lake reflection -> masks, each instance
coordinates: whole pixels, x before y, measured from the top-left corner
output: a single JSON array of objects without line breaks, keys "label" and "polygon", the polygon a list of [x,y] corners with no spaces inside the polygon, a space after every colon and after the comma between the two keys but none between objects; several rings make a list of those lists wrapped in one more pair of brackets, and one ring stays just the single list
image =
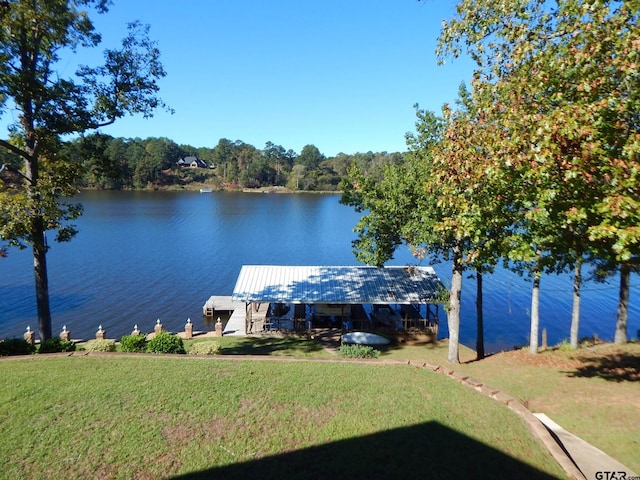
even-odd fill
[{"label": "lake reflection", "polygon": [[[212,295],[230,295],[242,264],[321,265],[357,265],[351,244],[359,214],[340,204],[338,195],[213,193],[181,192],[83,192],[78,199],[85,207],[85,213],[77,222],[80,232],[71,243],[53,245],[49,255],[49,273],[54,335],[66,325],[74,338],[92,338],[101,324],[111,339],[132,332],[135,323],[144,331],[151,331],[158,317],[167,329],[180,332],[189,317],[199,330],[214,328],[202,322],[202,305]],[[485,280],[485,336],[488,352],[527,343],[530,285],[510,272],[500,271]],[[27,325],[37,329],[31,252],[11,249],[8,258],[0,260],[0,338],[21,336]],[[548,328],[550,342],[557,342],[568,336],[571,302],[571,279],[567,276],[542,278],[542,327]],[[598,334],[603,338],[612,338],[618,285],[587,285],[584,292],[581,336]],[[475,281],[464,279],[461,340],[472,347],[475,341]],[[389,264],[402,265],[418,263],[404,247]],[[632,304],[629,334],[633,337],[640,326],[638,311]],[[449,265],[433,265],[446,285],[450,277]],[[441,336],[446,336],[446,320],[441,320]]]}]

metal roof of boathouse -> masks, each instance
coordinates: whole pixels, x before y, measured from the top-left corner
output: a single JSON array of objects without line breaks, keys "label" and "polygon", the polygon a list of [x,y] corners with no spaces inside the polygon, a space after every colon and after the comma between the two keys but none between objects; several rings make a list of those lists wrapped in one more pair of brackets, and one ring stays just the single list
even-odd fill
[{"label": "metal roof of boathouse", "polygon": [[243,265],[239,275],[232,296],[232,301],[312,304],[316,303],[337,304],[394,304],[427,303],[435,298],[442,283],[432,267],[388,267],[352,266],[288,266],[266,265]]}]

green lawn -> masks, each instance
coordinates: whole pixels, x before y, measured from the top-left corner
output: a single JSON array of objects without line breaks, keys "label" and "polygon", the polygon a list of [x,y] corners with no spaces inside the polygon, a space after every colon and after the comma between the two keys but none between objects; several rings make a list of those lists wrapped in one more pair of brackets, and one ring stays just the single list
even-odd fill
[{"label": "green lawn", "polygon": [[[520,419],[503,406],[439,374],[411,366],[320,361],[252,360],[161,356],[125,356],[116,354],[104,356],[40,357],[0,360],[0,478],[264,478],[477,478],[565,478],[563,472],[537,440],[533,439]],[[336,357],[312,346],[283,344],[279,354],[303,349],[301,356]],[[265,344],[253,348],[239,341],[233,348],[265,353]]]},{"label": "green lawn", "polygon": [[507,352],[489,357],[479,362],[471,362],[457,366],[456,370],[482,380],[493,387],[501,389],[519,400],[533,412],[543,412],[566,429],[613,457],[635,472],[640,472],[640,377],[640,341],[620,346],[604,344],[571,352],[555,350],[532,355],[526,350]]},{"label": "green lawn", "polygon": [[320,343],[301,337],[273,336],[254,337],[234,336],[226,336],[222,337],[197,337],[193,340],[184,342],[187,350],[191,344],[202,341],[214,341],[220,344],[221,348],[221,354],[228,355],[255,355],[286,356],[302,358],[311,358],[322,359],[335,358],[335,354],[332,354],[323,348]]},{"label": "green lawn", "polygon": [[[475,361],[475,352],[461,345],[460,350],[461,364],[453,367],[457,372],[469,375],[518,399],[532,411],[545,413],[562,426],[595,446],[636,472],[640,472],[640,422],[633,419],[640,419],[640,397],[637,392],[640,379],[640,342],[636,341],[620,346],[609,344],[594,345],[574,351],[551,349],[536,355],[529,354],[528,349],[504,352],[490,356],[481,361]],[[248,354],[253,353],[320,358],[335,358],[335,354],[329,353],[316,343],[288,338],[251,338],[223,337],[223,341],[228,343],[222,352]],[[392,345],[381,347],[380,361],[412,361],[420,364],[447,365],[448,346],[446,340],[436,344],[420,346]]]}]

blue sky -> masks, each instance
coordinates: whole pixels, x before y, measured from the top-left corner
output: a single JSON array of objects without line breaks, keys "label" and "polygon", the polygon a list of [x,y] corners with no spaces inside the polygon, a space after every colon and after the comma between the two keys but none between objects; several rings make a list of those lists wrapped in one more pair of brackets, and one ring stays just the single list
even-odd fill
[{"label": "blue sky", "polygon": [[[152,120],[136,117],[121,119],[101,132],[120,137],[167,137],[179,143],[200,147],[214,147],[220,138],[243,141],[261,149],[268,140],[299,153],[306,144],[314,144],[325,156],[368,151],[405,151],[405,132],[413,131],[416,117],[413,104],[433,111],[455,100],[459,83],[469,81],[473,66],[465,59],[448,60],[446,65],[438,67],[434,51],[442,20],[452,17],[456,1],[450,0],[324,0],[312,2],[301,0],[180,0],[115,0],[108,14],[94,16],[97,30],[103,34],[103,42],[99,49],[116,46],[126,32],[126,23],[136,19],[151,26],[150,36],[158,42],[167,75],[162,81],[160,96],[176,113],[158,112]],[[81,56],[63,66],[71,74]]]}]

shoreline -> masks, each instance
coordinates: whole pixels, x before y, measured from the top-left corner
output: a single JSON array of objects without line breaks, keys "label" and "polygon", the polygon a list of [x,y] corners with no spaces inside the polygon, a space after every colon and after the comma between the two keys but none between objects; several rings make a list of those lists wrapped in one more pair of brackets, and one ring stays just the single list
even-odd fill
[{"label": "shoreline", "polygon": [[[183,192],[208,193],[230,192],[235,193],[261,193],[284,194],[306,194],[329,195],[342,195],[343,190],[293,190],[282,186],[278,186],[251,188],[221,188],[205,184],[190,184],[186,185],[174,185],[139,188],[107,189],[100,188],[82,187],[78,190],[82,192],[102,191],[111,192]],[[199,192],[203,188],[207,188],[213,190],[210,192]]]}]

